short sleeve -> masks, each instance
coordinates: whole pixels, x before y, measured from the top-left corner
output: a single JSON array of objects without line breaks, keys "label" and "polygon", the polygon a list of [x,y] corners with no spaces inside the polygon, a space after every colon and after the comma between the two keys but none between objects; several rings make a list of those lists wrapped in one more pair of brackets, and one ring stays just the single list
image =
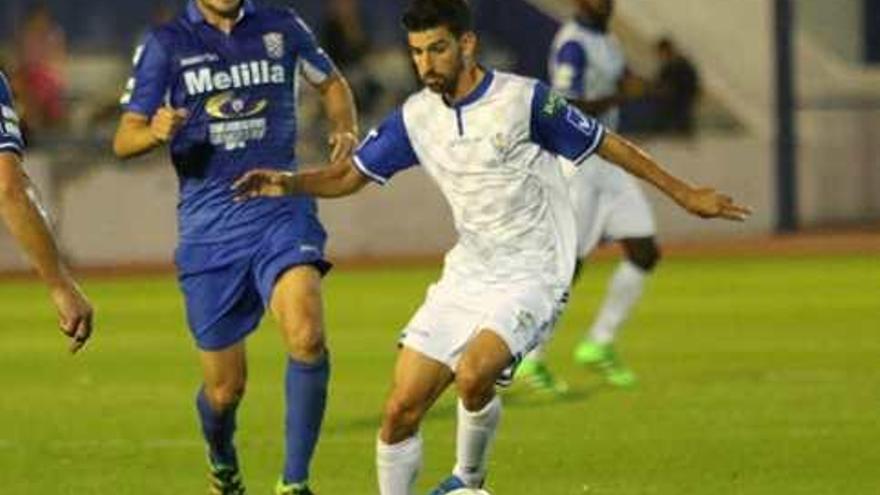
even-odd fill
[{"label": "short sleeve", "polygon": [[319,47],[313,33],[309,27],[299,16],[294,13],[295,24],[294,29],[294,37],[295,49],[298,57],[300,57],[302,75],[311,83],[316,85],[322,83],[328,79],[336,70],[332,61],[325,51]]},{"label": "short sleeve", "polygon": [[24,149],[24,145],[20,129],[20,124],[19,119],[14,109],[12,94],[8,83],[2,72],[0,72],[0,152],[13,152],[18,154],[22,154]]},{"label": "short sleeve", "polygon": [[129,80],[120,102],[125,110],[148,116],[152,116],[163,103],[169,88],[169,71],[168,56],[166,50],[155,35],[151,33],[146,39],[144,43],[136,49],[133,58],[134,69],[132,76]]},{"label": "short sleeve", "polygon": [[402,111],[399,109],[392,114],[377,128],[371,131],[355,152],[354,161],[359,171],[372,180],[384,185],[392,176],[398,172],[416,165],[420,163],[414,151],[405,126]]},{"label": "short sleeve", "polygon": [[605,129],[598,121],[585,115],[566,101],[563,97],[549,89],[545,84],[538,82],[535,87],[532,103],[530,132],[532,141],[548,151],[566,158],[578,165],[598,149],[605,135]]},{"label": "short sleeve", "polygon": [[574,41],[569,41],[561,46],[558,51],[554,54],[554,68],[552,76],[552,83],[553,89],[570,98],[578,98],[582,96],[588,61],[587,55],[583,47]]}]

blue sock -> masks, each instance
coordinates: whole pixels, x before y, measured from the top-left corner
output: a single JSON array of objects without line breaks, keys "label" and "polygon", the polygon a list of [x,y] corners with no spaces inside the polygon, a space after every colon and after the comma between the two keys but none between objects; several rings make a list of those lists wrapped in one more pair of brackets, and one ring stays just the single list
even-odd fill
[{"label": "blue sock", "polygon": [[196,402],[204,437],[209,447],[209,454],[212,464],[238,468],[237,454],[232,440],[236,427],[236,419],[237,403],[221,412],[215,411],[210,405],[203,388],[199,388]]},{"label": "blue sock", "polygon": [[317,363],[309,364],[288,359],[285,383],[286,405],[287,403],[285,428],[286,442],[286,456],[283,477],[285,483],[300,483],[308,480],[310,462],[318,439],[324,414],[330,370],[329,358],[326,352]]}]

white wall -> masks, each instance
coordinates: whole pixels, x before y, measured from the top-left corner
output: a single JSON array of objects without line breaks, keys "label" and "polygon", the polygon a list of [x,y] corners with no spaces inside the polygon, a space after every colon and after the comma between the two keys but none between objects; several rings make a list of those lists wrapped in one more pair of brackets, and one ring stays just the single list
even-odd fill
[{"label": "white wall", "polygon": [[[106,163],[65,185],[56,206],[61,243],[68,254],[76,263],[84,265],[106,265],[138,263],[166,263],[171,262],[175,241],[176,178],[171,167],[159,156],[153,159],[127,164]],[[320,214],[330,234],[328,249],[331,258],[435,255],[443,252],[454,243],[454,232],[449,211],[437,188],[418,167],[397,176],[389,186],[372,186],[352,198],[320,201]],[[757,209],[755,217],[747,224],[708,222],[689,217],[666,199],[650,192],[664,239],[691,240],[756,234],[770,230],[772,222],[768,188],[767,143],[754,139],[741,140],[724,137],[708,137],[694,142],[658,142],[645,144],[651,151],[677,173],[701,183],[720,185]],[[22,267],[4,231],[0,238],[0,246],[4,246],[0,269]],[[46,168],[46,164],[39,160],[28,164],[32,170]]]}]

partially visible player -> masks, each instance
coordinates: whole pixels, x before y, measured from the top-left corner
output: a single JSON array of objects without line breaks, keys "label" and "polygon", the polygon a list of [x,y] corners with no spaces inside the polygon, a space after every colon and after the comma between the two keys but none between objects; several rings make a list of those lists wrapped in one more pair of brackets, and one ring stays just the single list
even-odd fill
[{"label": "partially visible player", "polygon": [[410,495],[422,460],[421,419],[446,388],[455,383],[459,398],[456,461],[452,474],[431,493],[437,495],[465,487],[481,487],[486,479],[488,451],[501,417],[501,400],[495,392],[496,381],[508,378],[515,364],[547,334],[564,305],[574,269],[576,240],[575,221],[559,156],[580,164],[595,152],[660,188],[687,210],[702,216],[743,219],[749,212],[713,190],[692,187],[667,173],[642,151],[584,115],[539,81],[486,69],[477,63],[478,39],[472,28],[470,10],[465,0],[413,0],[403,16],[411,56],[425,89],[413,95],[364,140],[354,157],[326,167],[295,173],[272,170],[251,171],[235,183],[240,199],[308,193],[323,197],[339,197],[354,193],[371,181],[383,184],[400,171],[421,163],[440,188],[451,207],[459,240],[447,255],[441,279],[429,288],[424,303],[405,328],[376,449],[379,488],[382,495]]},{"label": "partially visible player", "polygon": [[[615,350],[614,343],[622,325],[642,295],[646,279],[655,269],[660,259],[660,251],[656,239],[656,228],[651,208],[635,179],[599,156],[594,156],[574,173],[570,180],[570,194],[575,207],[578,226],[578,267],[603,239],[620,243],[624,257],[611,278],[606,295],[590,328],[574,351],[575,362],[598,370],[609,384],[622,387],[635,386],[637,376],[622,363]],[[582,110],[596,117],[609,129],[617,129],[619,117],[618,104],[642,94],[644,83],[629,71],[618,39],[607,30],[614,9],[614,0],[573,0],[579,10],[577,16],[561,27],[553,42],[549,66],[553,88],[569,99]],[[544,361],[542,345],[527,357],[518,371],[518,376],[537,389],[564,392],[566,385],[555,378]]]},{"label": "partially visible player", "polygon": [[195,399],[209,453],[212,494],[245,494],[233,437],[236,427],[236,412],[247,385],[245,338],[256,329],[267,307],[278,321],[288,357],[284,388],[287,406],[285,421],[286,460],[275,492],[280,495],[310,494],[307,476],[324,415],[330,368],[324,337],[321,280],[330,267],[324,258],[325,232],[318,219],[316,203],[311,197],[267,199],[245,204],[233,203],[230,186],[235,178],[258,165],[295,171],[297,89],[300,75],[318,90],[333,129],[329,137],[334,161],[350,155],[357,143],[355,109],[349,86],[319,47],[307,25],[292,11],[258,6],[250,0],[190,0],[181,16],[152,30],[135,57],[135,70],[123,102],[125,108],[114,143],[114,150],[121,158],[146,153],[167,143],[180,181],[179,242],[175,258],[189,323],[201,360],[204,382]]},{"label": "partially visible player", "polygon": [[13,105],[12,95],[5,75],[0,71],[0,215],[10,231],[49,288],[51,298],[58,312],[61,331],[71,338],[70,351],[75,354],[86,342],[92,334],[93,309],[62,259],[52,233],[48,217],[40,204],[35,190],[22,168],[22,158],[25,149],[20,130],[19,121]]}]

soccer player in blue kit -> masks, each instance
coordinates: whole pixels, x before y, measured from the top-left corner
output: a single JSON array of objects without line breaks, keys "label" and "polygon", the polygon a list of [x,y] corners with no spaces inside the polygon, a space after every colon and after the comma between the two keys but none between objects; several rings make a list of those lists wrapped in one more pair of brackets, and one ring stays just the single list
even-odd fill
[{"label": "soccer player in blue kit", "polygon": [[21,166],[25,146],[20,129],[19,119],[14,109],[11,92],[4,74],[0,71],[0,217],[48,286],[51,299],[58,313],[60,329],[71,339],[70,351],[75,353],[86,343],[92,332],[93,309],[77,284],[63,260],[52,234],[50,223],[31,183]]},{"label": "soccer player in blue kit", "polygon": [[175,257],[180,285],[185,298],[188,323],[200,353],[204,382],[197,395],[197,408],[209,453],[212,494],[245,494],[233,441],[237,407],[245,391],[246,373],[245,337],[257,326],[267,306],[279,323],[288,355],[285,383],[286,402],[286,458],[276,494],[309,494],[308,471],[323,419],[329,374],[329,359],[325,346],[322,310],[321,279],[330,267],[324,258],[325,232],[318,219],[314,198],[304,196],[234,203],[230,187],[235,178],[257,166],[293,171],[297,168],[295,153],[298,75],[318,89],[330,124],[331,162],[350,156],[357,143],[356,111],[349,86],[317,43],[306,24],[292,11],[258,6],[250,0],[190,0],[179,17],[152,30],[135,55],[135,69],[122,100],[125,109],[113,144],[116,155],[125,158],[145,153],[167,143],[180,181],[179,242]]}]

